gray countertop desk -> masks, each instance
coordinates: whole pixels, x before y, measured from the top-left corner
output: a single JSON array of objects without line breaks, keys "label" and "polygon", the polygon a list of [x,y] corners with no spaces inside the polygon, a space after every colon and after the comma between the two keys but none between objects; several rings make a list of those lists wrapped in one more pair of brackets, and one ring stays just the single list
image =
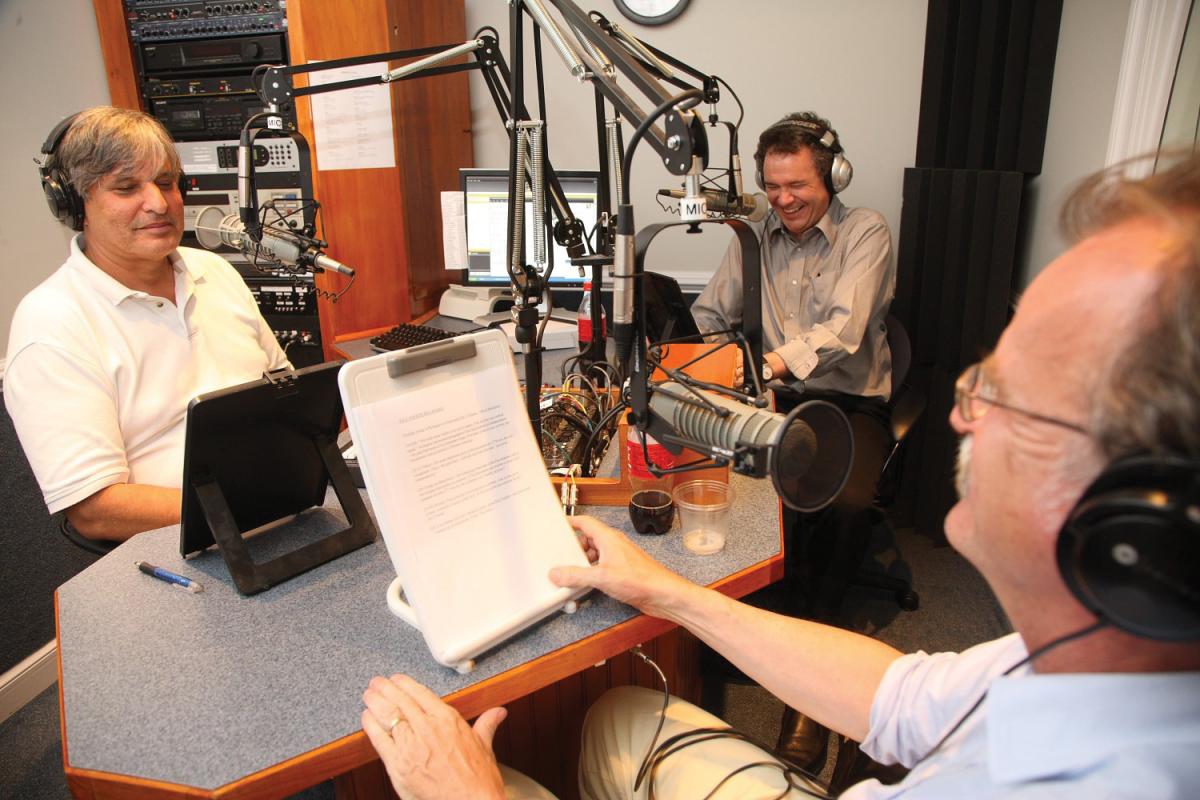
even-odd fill
[{"label": "gray countertop desk", "polygon": [[[177,526],[136,536],[62,586],[56,594],[64,764],[75,797],[281,797],[370,763],[376,756],[359,728],[362,692],[372,675],[405,672],[431,687],[468,718],[531,693],[669,630],[673,626],[596,594],[574,614],[553,617],[479,658],[474,672],[464,676],[433,662],[419,634],[387,611],[383,593],[395,573],[381,540],[255,596],[239,596],[219,554],[212,550],[185,561],[179,556]],[[652,555],[690,579],[738,597],[778,578],[782,571],[778,504],[768,482],[731,476],[738,495],[726,550],[715,556],[693,556],[681,546],[678,525],[664,537],[631,536]],[[140,573],[132,563],[141,559],[199,580],[205,591],[195,595]],[[624,530],[631,531],[625,507],[582,508]],[[316,511],[307,525],[336,524],[336,513]],[[280,544],[289,534],[277,531],[263,541]]]}]

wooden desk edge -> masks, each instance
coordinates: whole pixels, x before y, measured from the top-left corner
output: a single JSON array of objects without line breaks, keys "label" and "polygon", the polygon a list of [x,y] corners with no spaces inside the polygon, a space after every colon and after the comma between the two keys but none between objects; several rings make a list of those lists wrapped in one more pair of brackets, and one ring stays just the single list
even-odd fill
[{"label": "wooden desk edge", "polygon": [[[366,764],[378,758],[365,735],[359,731],[218,788],[209,790],[121,774],[74,767],[70,764],[63,693],[61,636],[58,622],[59,602],[57,590],[54,596],[58,666],[60,718],[64,770],[71,793],[78,800],[132,800],[136,798],[210,798],[214,800],[262,800],[286,796]],[[640,615],[443,698],[469,720],[491,707],[507,703],[596,664],[669,630],[675,625],[663,620]],[[783,552],[709,585],[713,589],[738,598],[783,577]]]}]

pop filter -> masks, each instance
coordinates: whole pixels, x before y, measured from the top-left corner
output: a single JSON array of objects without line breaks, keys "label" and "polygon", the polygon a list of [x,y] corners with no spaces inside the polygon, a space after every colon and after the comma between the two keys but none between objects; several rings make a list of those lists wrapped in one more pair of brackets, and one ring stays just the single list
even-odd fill
[{"label": "pop filter", "polygon": [[747,447],[767,454],[766,458],[750,458],[746,463],[755,463],[754,468],[744,467],[735,459],[735,470],[760,478],[769,475],[776,491],[786,505],[801,512],[817,511],[831,503],[846,483],[853,457],[853,438],[849,422],[841,410],[827,401],[813,400],[797,406],[787,416],[747,405],[719,395],[707,395],[708,406],[699,402],[680,384],[669,381],[651,386],[650,410],[681,435],[702,445],[704,450],[722,452],[728,457]]},{"label": "pop filter", "polygon": [[807,513],[822,509],[836,498],[847,481],[854,454],[853,436],[848,420],[841,410],[827,401],[812,400],[796,406],[784,419],[782,431],[772,452],[772,463],[769,469],[774,488],[785,504],[796,510]]},{"label": "pop filter", "polygon": [[194,232],[199,245],[208,250],[216,250],[224,245],[237,248],[239,244],[231,244],[227,239],[227,227],[226,218],[231,216],[236,220],[236,215],[230,215],[222,208],[215,206],[207,206],[200,211],[195,222]]}]

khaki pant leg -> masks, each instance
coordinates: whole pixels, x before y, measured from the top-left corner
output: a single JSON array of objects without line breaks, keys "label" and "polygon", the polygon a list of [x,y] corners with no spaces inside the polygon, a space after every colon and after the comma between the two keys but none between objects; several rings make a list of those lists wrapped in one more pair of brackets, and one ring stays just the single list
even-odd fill
[{"label": "khaki pant leg", "polygon": [[520,772],[500,764],[499,767],[504,784],[506,800],[557,800],[557,798],[537,782]]},{"label": "khaki pant leg", "polygon": [[[639,687],[618,687],[607,692],[589,709],[584,726],[579,779],[581,797],[585,800],[611,800],[648,797],[648,780],[644,780],[637,793],[633,789],[638,769],[644,759],[659,720],[662,703],[662,693]],[[704,797],[729,773],[746,764],[759,761],[775,761],[774,756],[747,742],[733,739],[718,739],[693,745],[669,757],[660,764],[655,776],[655,795],[660,799],[683,798],[690,800]],[[752,799],[777,797],[787,785],[787,779],[775,767],[757,767],[739,774],[724,785],[716,797]],[[727,723],[688,702],[672,697],[658,743],[685,731],[708,727],[728,727]],[[805,796],[795,791],[787,797]]]}]

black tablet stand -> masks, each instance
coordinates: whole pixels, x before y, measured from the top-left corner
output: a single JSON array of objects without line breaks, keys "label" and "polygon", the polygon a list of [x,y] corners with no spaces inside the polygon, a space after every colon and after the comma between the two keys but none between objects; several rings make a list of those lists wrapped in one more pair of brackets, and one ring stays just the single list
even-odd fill
[{"label": "black tablet stand", "polygon": [[[247,595],[258,593],[374,541],[376,529],[335,440],[343,412],[335,380],[339,364],[327,363],[300,370],[266,374],[261,380],[196,398],[189,410],[185,466],[185,495],[181,551],[184,557],[216,544],[240,593]],[[246,535],[272,526],[271,536],[288,530],[294,516],[321,504],[330,482],[348,521],[348,527],[260,563],[253,560]]]}]

